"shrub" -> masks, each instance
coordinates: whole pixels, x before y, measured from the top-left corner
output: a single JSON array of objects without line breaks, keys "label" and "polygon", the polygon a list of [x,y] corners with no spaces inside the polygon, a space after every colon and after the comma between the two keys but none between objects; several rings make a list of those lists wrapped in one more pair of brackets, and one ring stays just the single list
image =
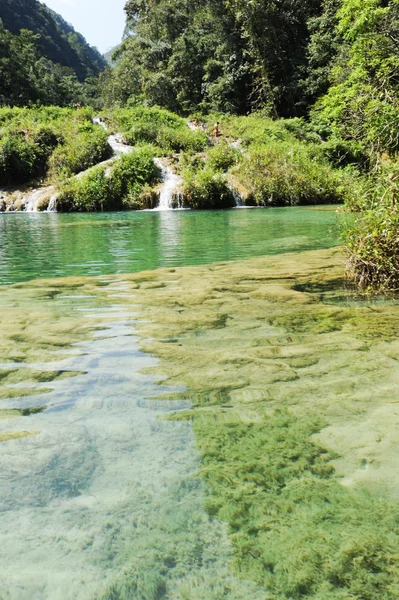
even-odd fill
[{"label": "shrub", "polygon": [[326,158],[329,162],[338,167],[350,165],[356,165],[364,169],[370,168],[370,157],[364,149],[361,143],[353,141],[344,140],[336,137],[332,137],[320,147],[321,155]]},{"label": "shrub", "polygon": [[195,152],[202,152],[209,144],[208,138],[205,133],[198,131],[195,132],[190,130],[185,125],[185,129],[177,130],[170,128],[163,128],[159,130],[156,140],[159,147],[167,151],[178,152],[182,151]]},{"label": "shrub", "polygon": [[135,145],[143,143],[154,143],[165,152],[179,152],[183,150],[194,152],[199,152],[206,148],[209,144],[207,136],[204,132],[188,130],[186,121],[182,118],[166,110],[155,107],[150,108],[138,107],[115,110],[111,115],[111,120],[115,128],[122,131],[124,137],[129,144]]},{"label": "shrub", "polygon": [[166,110],[155,107],[149,107],[137,106],[132,108],[127,108],[115,110],[111,113],[111,119],[118,129],[120,129],[125,132],[137,125],[142,124],[152,125],[159,129],[163,127],[178,129],[186,128],[186,124],[185,120],[177,115]]},{"label": "shrub", "polygon": [[220,171],[225,172],[237,162],[240,156],[240,152],[224,143],[213,146],[208,152],[207,157],[207,163],[210,168],[216,171]]},{"label": "shrub", "polygon": [[143,142],[148,143],[154,143],[156,142],[159,130],[156,124],[152,123],[137,123],[126,133],[124,135],[126,142],[131,145],[135,145],[139,144]]},{"label": "shrub", "polygon": [[90,109],[75,110],[56,107],[43,107],[41,108],[4,108],[0,110],[1,139],[0,143],[1,165],[0,184],[24,183],[38,176],[46,176],[51,165],[51,175],[56,177],[67,176],[80,171],[111,155],[111,150],[108,146],[106,132],[94,126],[91,121],[92,113]]},{"label": "shrub", "polygon": [[5,136],[0,142],[0,185],[6,185],[16,183],[22,183],[31,179],[40,173],[40,168],[43,158],[39,148],[32,140],[26,139],[24,135],[15,133]]},{"label": "shrub", "polygon": [[198,171],[185,171],[183,175],[184,176],[185,194],[188,203],[191,208],[198,209],[230,208],[236,205],[232,192],[227,186],[225,177],[221,174],[214,171],[207,166],[203,169]]},{"label": "shrub", "polygon": [[347,276],[362,289],[385,290],[398,290],[399,283],[399,164],[386,159],[379,162],[377,175],[369,178],[368,185],[363,185],[363,193],[357,200],[357,207],[360,211],[355,217],[344,222],[343,238],[348,255],[347,268]]},{"label": "shrub", "polygon": [[73,179],[66,183],[59,194],[57,201],[57,210],[64,212],[76,211],[80,212],[99,211],[111,209],[113,202],[108,178],[106,176],[104,166],[96,166],[83,177]]},{"label": "shrub", "polygon": [[130,208],[143,208],[142,196],[146,190],[146,186],[154,181],[157,175],[157,169],[153,160],[154,152],[151,147],[142,147],[127,155],[122,156],[114,165],[109,174],[104,166],[98,165],[81,177],[70,179],[62,188],[57,201],[57,210],[64,212],[75,211],[79,212],[111,210],[124,210]]},{"label": "shrub", "polygon": [[121,157],[113,167],[110,176],[110,186],[114,197],[121,199],[129,204],[129,200],[136,200],[142,189],[145,185],[153,183],[159,173],[154,162],[155,150],[150,146],[145,146],[137,149],[128,154]]},{"label": "shrub", "polygon": [[108,143],[108,135],[102,128],[87,124],[84,124],[76,134],[69,135],[66,140],[64,145],[59,145],[53,153],[49,161],[50,171],[53,176],[65,178],[85,170],[94,165],[111,157],[113,152]]},{"label": "shrub", "polygon": [[315,160],[312,154],[312,149],[299,143],[289,144],[285,142],[269,141],[268,145],[252,144],[241,163],[234,172],[238,178],[248,190],[258,205],[266,206],[335,203],[343,201],[346,193],[348,177],[345,172],[335,171],[325,163]]}]

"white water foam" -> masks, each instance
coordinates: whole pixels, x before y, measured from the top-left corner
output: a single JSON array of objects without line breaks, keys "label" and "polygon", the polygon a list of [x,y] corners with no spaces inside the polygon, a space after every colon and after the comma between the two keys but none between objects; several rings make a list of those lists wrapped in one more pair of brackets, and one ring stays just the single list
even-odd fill
[{"label": "white water foam", "polygon": [[172,169],[166,162],[158,158],[154,158],[155,165],[161,170],[162,186],[160,193],[160,199],[158,207],[154,210],[162,211],[169,210],[173,210],[173,194],[177,187],[181,184],[182,180]]},{"label": "white water foam", "polygon": [[55,190],[54,186],[49,186],[47,187],[33,190],[26,195],[24,201],[24,210],[27,212],[37,212],[40,201],[54,192]]}]

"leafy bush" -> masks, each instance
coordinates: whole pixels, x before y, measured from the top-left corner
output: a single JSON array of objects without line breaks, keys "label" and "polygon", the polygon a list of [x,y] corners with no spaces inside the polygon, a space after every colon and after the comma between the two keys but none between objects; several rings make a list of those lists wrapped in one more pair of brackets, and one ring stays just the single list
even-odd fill
[{"label": "leafy bush", "polygon": [[39,167],[42,161],[42,157],[40,154],[40,148],[32,141],[26,139],[23,133],[19,134],[15,133],[2,138],[0,142],[0,184],[5,185],[15,183],[21,183],[29,180],[36,176],[40,171]]},{"label": "leafy bush", "polygon": [[326,163],[314,160],[312,149],[299,143],[291,144],[275,141],[270,141],[267,145],[256,144],[251,145],[242,162],[234,172],[237,177],[250,192],[256,203],[263,206],[334,203],[343,201],[349,184],[347,173],[332,170]]},{"label": "leafy bush", "polygon": [[240,156],[240,152],[224,143],[225,144],[218,144],[214,146],[208,151],[207,156],[207,163],[210,168],[216,171],[220,171],[225,172],[237,162]]},{"label": "leafy bush", "polygon": [[123,135],[127,143],[133,146],[144,142],[147,143],[156,143],[157,138],[159,131],[158,126],[153,123],[148,123],[144,122],[135,124],[128,132]]},{"label": "leafy bush", "polygon": [[155,151],[153,147],[147,146],[143,146],[128,154],[121,157],[112,168],[109,181],[112,192],[114,197],[126,200],[130,197],[130,200],[137,199],[137,196],[145,185],[153,183],[159,173],[154,162]]},{"label": "leafy bush", "polygon": [[115,110],[111,115],[111,121],[117,129],[122,131],[124,137],[127,142],[132,145],[136,145],[142,143],[152,143],[156,145],[166,153],[177,152],[184,150],[192,152],[199,152],[205,149],[209,144],[208,139],[205,133],[198,131],[192,131],[188,129],[186,121],[180,117],[166,110],[154,107],[150,108],[138,107]]},{"label": "leafy bush", "polygon": [[81,177],[70,179],[62,188],[57,200],[57,210],[64,212],[76,211],[81,212],[111,210],[122,210],[134,208],[145,208],[142,198],[148,184],[153,183],[157,176],[157,170],[153,160],[153,149],[149,147],[142,147],[129,154],[122,156],[114,165],[109,173],[104,166],[98,165]]},{"label": "leafy bush", "polygon": [[363,190],[359,190],[352,203],[348,207],[359,211],[355,217],[344,222],[343,239],[346,246],[348,256],[347,267],[347,276],[363,289],[386,290],[397,290],[399,286],[399,211],[398,207],[399,195],[399,165],[396,161],[392,162],[387,158],[380,160],[376,175],[369,178],[367,185],[363,184]]},{"label": "leafy bush", "polygon": [[0,184],[14,184],[27,182],[38,176],[43,177],[49,174],[53,178],[67,177],[108,158],[112,153],[107,141],[107,134],[103,129],[92,125],[92,109],[68,109],[56,107],[44,107],[40,108],[0,108],[0,153],[1,157]]},{"label": "leafy bush", "polygon": [[164,128],[159,130],[156,140],[158,146],[166,151],[178,152],[182,151],[195,152],[200,152],[206,148],[209,144],[208,139],[205,133],[198,131],[191,131],[185,125],[185,129],[177,130],[170,128]]},{"label": "leafy bush", "polygon": [[186,127],[186,123],[185,120],[177,115],[166,110],[155,107],[148,108],[141,106],[136,106],[131,108],[118,109],[111,112],[111,120],[118,130],[122,130],[124,132],[128,131],[133,127],[139,125],[151,125],[159,129],[165,127],[175,129],[181,129]]},{"label": "leafy bush", "polygon": [[370,165],[370,157],[359,142],[345,140],[332,136],[327,142],[323,143],[320,149],[321,155],[325,157],[329,162],[338,167],[341,167],[349,165],[356,165],[364,169],[368,168]]},{"label": "leafy bush", "polygon": [[253,143],[262,144],[266,144],[273,140],[276,141],[283,141],[283,140],[295,142],[295,136],[285,128],[284,121],[274,121],[270,118],[266,118],[255,113],[246,117],[215,118],[221,122],[221,129],[223,134],[228,137],[239,138],[244,145],[248,146]]},{"label": "leafy bush", "polygon": [[225,177],[220,173],[214,171],[207,166],[201,170],[196,171],[188,170],[183,173],[184,179],[185,193],[186,201],[191,208],[198,209],[206,209],[229,208],[236,206],[232,192],[227,186]]},{"label": "leafy bush", "polygon": [[112,201],[111,192],[108,179],[105,173],[105,168],[102,166],[96,166],[88,173],[83,177],[70,180],[62,189],[57,200],[57,210],[63,212],[77,211],[78,212],[100,211],[110,209],[112,205]]},{"label": "leafy bush", "polygon": [[80,172],[87,169],[92,166],[111,157],[113,152],[108,143],[108,135],[102,128],[87,124],[85,124],[78,129],[75,135],[68,136],[64,144],[57,147],[50,158],[49,165],[50,171],[53,176],[64,178]]}]

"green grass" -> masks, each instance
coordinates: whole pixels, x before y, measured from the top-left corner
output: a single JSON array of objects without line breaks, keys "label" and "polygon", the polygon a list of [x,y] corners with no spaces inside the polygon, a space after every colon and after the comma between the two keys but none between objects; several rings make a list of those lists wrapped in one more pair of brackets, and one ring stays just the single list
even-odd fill
[{"label": "green grass", "polygon": [[[352,168],[348,167],[349,159],[340,163],[338,150],[322,142],[319,136],[312,131],[311,126],[299,119],[274,121],[256,114],[246,117],[214,115],[206,120],[206,131],[212,131],[212,122],[219,120],[222,136],[209,148],[205,148],[201,154],[186,151],[180,164],[185,182],[189,205],[196,208],[207,208],[235,206],[231,196],[232,187],[242,196],[242,202],[247,205],[272,206],[343,203],[352,189],[355,175]],[[230,200],[225,199],[230,195]]]},{"label": "green grass", "polygon": [[343,222],[343,241],[346,247],[348,258],[346,268],[347,277],[363,290],[376,292],[397,291],[399,287],[399,215],[397,203],[399,195],[399,166],[397,162],[386,155],[379,158],[373,173],[360,181],[351,199],[347,204],[347,210],[353,213],[348,219]]},{"label": "green grass", "polygon": [[188,129],[186,120],[166,110],[155,107],[149,108],[137,107],[133,108],[118,109],[111,112],[108,117],[114,129],[121,131],[126,142],[131,145],[151,143],[158,147],[161,155],[168,155],[183,151],[200,152],[209,146],[207,135],[200,131],[192,131]]}]

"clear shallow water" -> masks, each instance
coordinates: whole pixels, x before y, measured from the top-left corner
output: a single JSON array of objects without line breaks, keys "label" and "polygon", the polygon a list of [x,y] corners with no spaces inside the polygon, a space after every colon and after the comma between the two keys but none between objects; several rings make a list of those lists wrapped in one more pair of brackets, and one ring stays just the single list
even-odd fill
[{"label": "clear shallow water", "polygon": [[[134,332],[136,313],[134,286],[107,274],[232,260],[261,255],[328,247],[336,243],[329,233],[337,218],[333,211],[303,208],[205,213],[129,213],[93,215],[0,215],[1,246],[0,279],[2,284],[72,275],[101,275],[97,291],[82,277],[75,285],[55,278],[42,285],[0,289],[0,377],[14,367],[23,377],[16,383],[6,384],[14,393],[0,402],[1,410],[46,407],[44,412],[25,417],[0,419],[0,434],[28,431],[36,435],[0,443],[0,598],[7,600],[134,600],[222,600],[266,600],[268,594],[251,582],[238,580],[234,575],[232,550],[224,524],[208,516],[203,507],[207,493],[197,474],[199,458],[190,424],[160,421],[161,414],[185,407],[184,393],[178,392],[179,403],[153,402],[149,398],[182,389],[158,383],[160,379],[141,370],[158,365],[155,359],[140,352]],[[70,379],[33,383],[28,369],[83,372]],[[18,397],[17,388],[52,388],[49,393]],[[81,341],[72,343],[77,330],[81,332]],[[41,362],[51,353],[55,362]],[[53,353],[58,343],[62,353]]]},{"label": "clear shallow water", "polygon": [[[157,360],[140,352],[132,328],[135,315],[118,302],[124,295],[124,286],[119,282],[111,282],[107,291],[111,300],[105,308],[92,296],[80,296],[77,309],[77,296],[67,295],[37,300],[35,317],[40,329],[40,313],[57,312],[61,322],[63,313],[72,310],[83,327],[100,326],[88,341],[73,344],[72,352],[64,349],[57,363],[0,364],[0,376],[13,367],[43,371],[82,371],[81,375],[62,381],[51,381],[53,391],[30,397],[2,400],[1,409],[47,406],[46,411],[26,418],[0,420],[0,433],[28,430],[36,435],[0,443],[0,598],[7,600],[124,600],[193,599],[200,598],[246,600],[248,591],[255,600],[266,600],[266,593],[250,582],[239,581],[233,574],[231,549],[224,524],[209,518],[204,510],[205,488],[197,474],[199,460],[190,424],[161,421],[158,417],[166,412],[187,407],[187,402],[150,402],[149,397],[180,389],[156,384],[157,378],[139,371],[157,364]],[[23,302],[25,289],[16,290],[14,302]],[[24,304],[25,324],[32,320],[32,311]],[[24,385],[32,386],[28,376]],[[35,383],[36,388],[49,386]],[[67,326],[59,324],[60,331]]]},{"label": "clear shallow water", "polygon": [[300,207],[287,208],[201,212],[187,211],[106,213],[90,214],[0,214],[0,285],[40,278],[47,278],[82,275],[87,276],[136,272],[164,267],[202,264],[273,254],[331,247],[337,240],[336,230],[337,216],[334,210]]}]

